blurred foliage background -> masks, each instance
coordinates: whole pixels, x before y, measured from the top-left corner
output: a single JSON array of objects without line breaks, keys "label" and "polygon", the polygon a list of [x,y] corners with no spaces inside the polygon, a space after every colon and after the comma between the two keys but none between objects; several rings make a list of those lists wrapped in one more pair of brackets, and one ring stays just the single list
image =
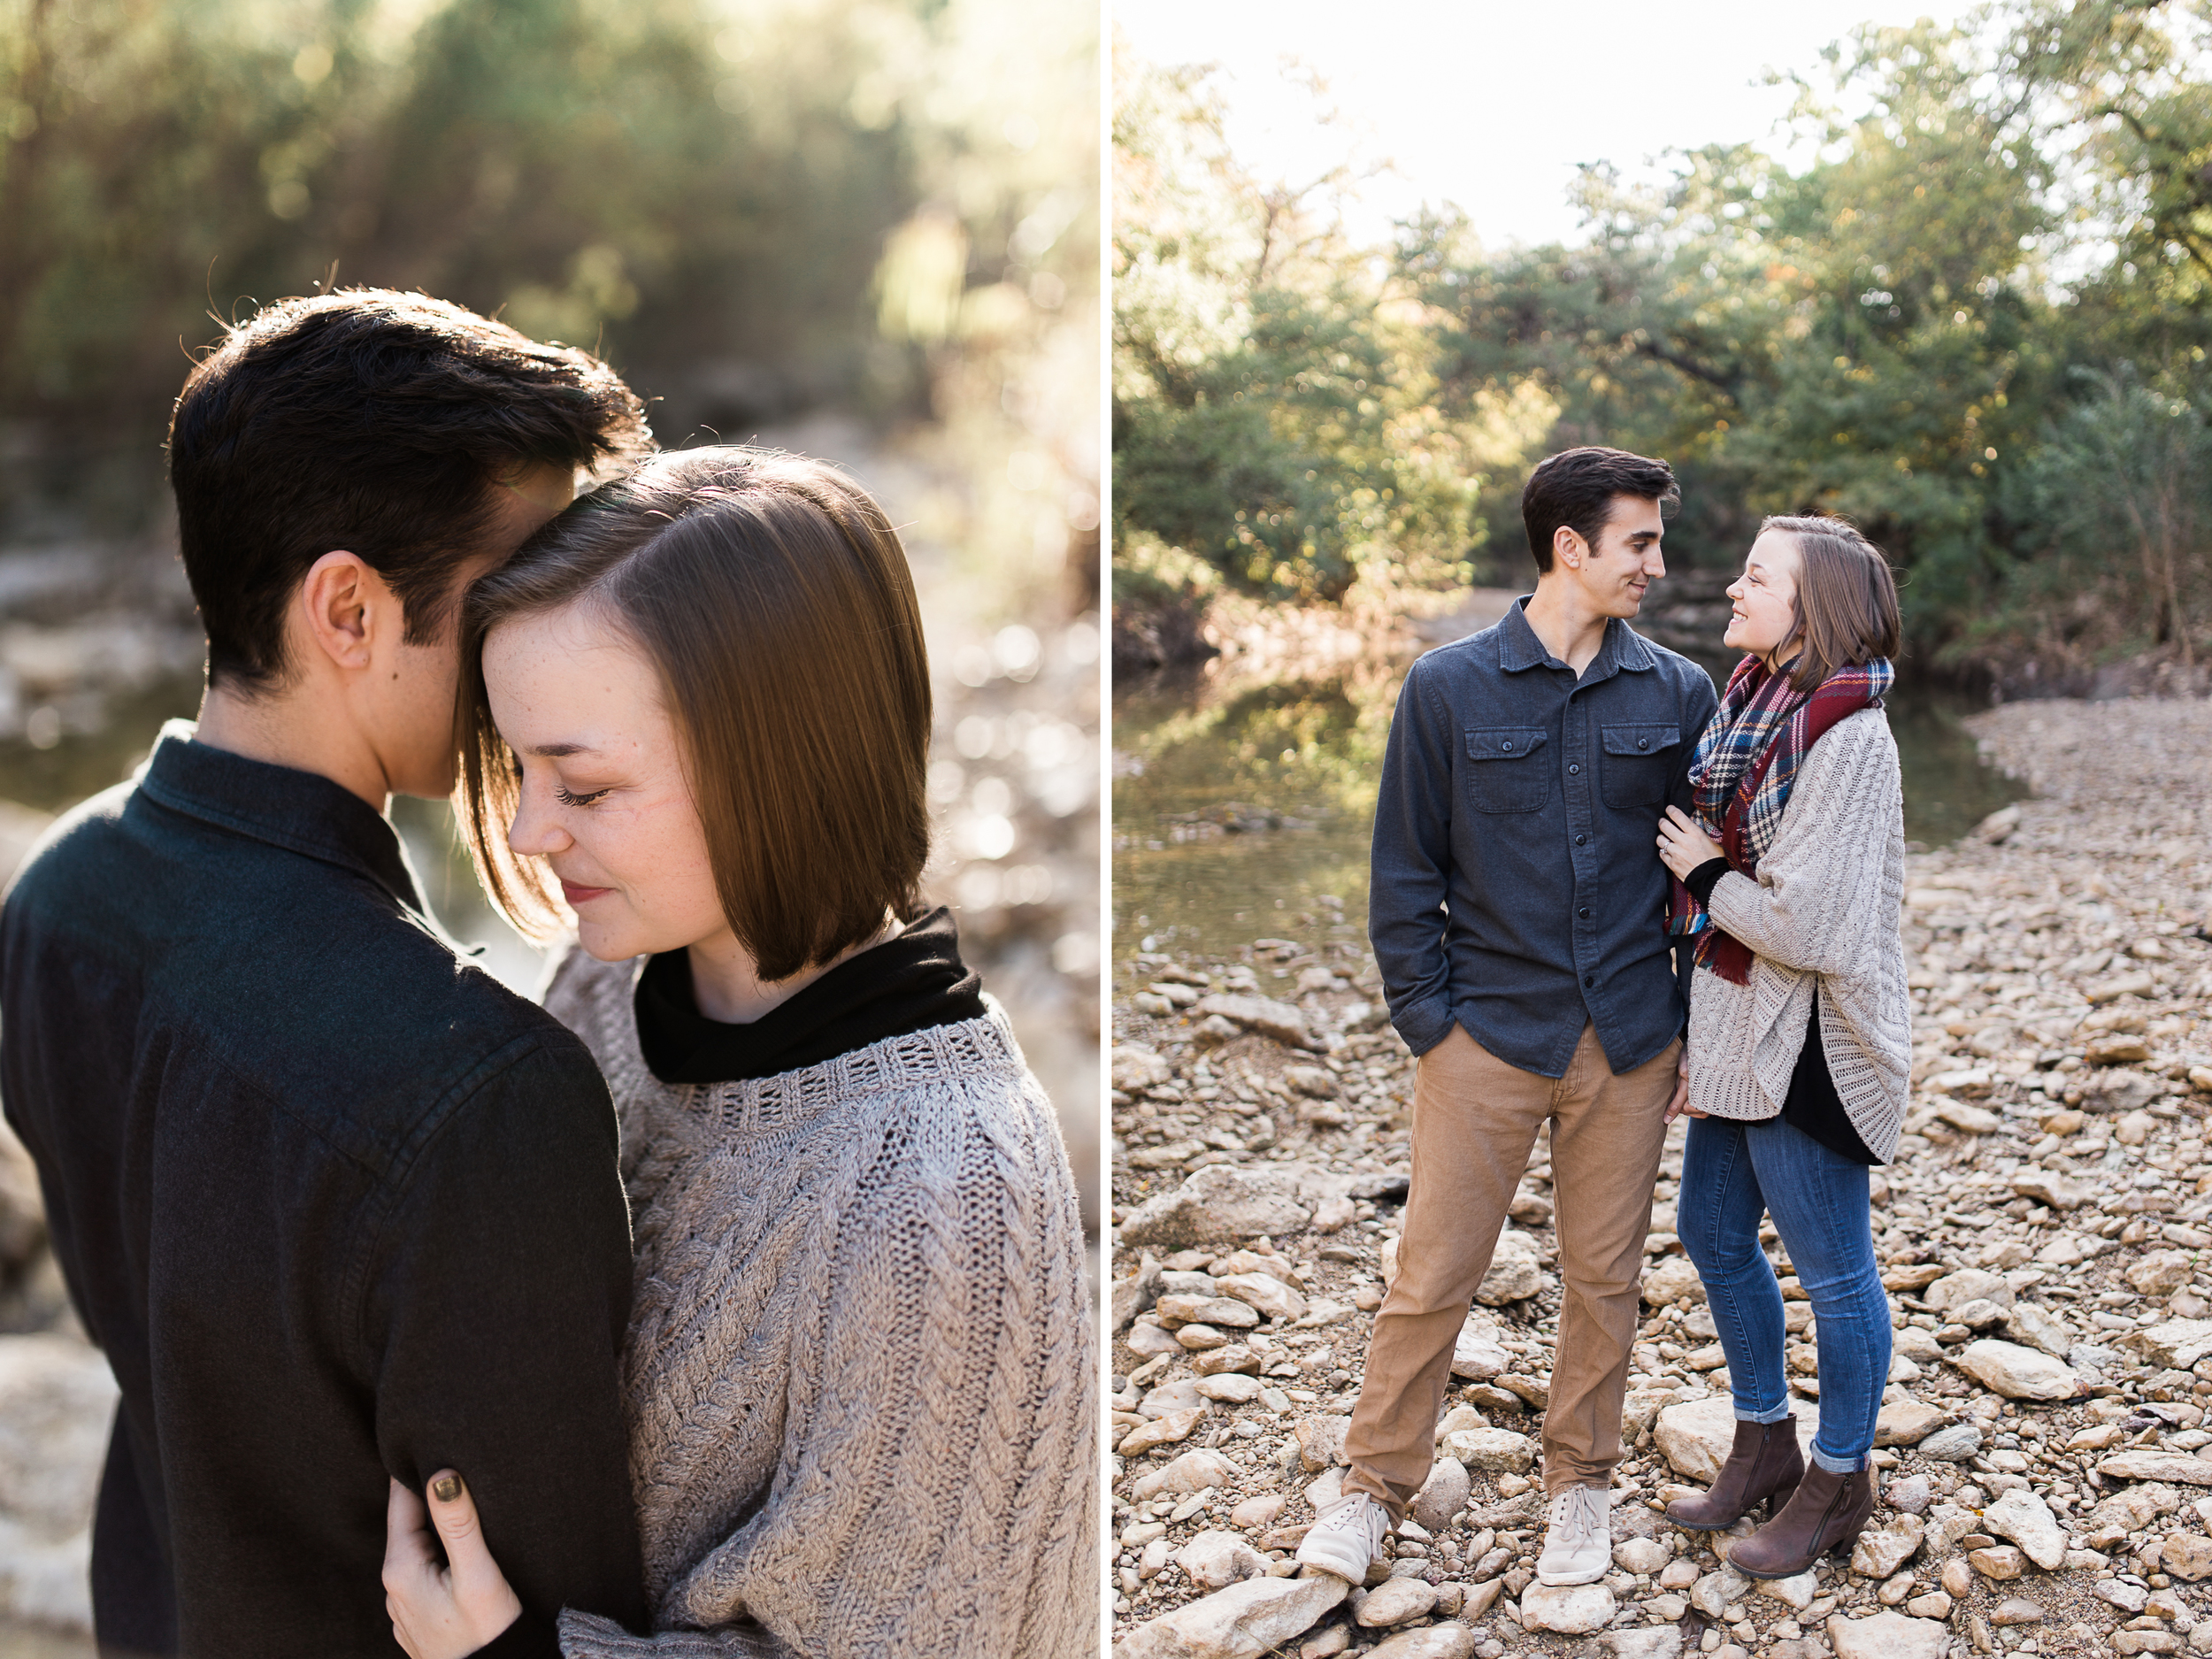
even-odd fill
[{"label": "blurred foliage background", "polygon": [[1840,511],[1860,523],[1906,572],[1909,629],[1920,664],[2015,692],[2089,689],[2124,660],[2134,676],[2201,687],[2212,626],[2212,5],[2202,0],[1999,0],[1961,27],[1864,28],[1801,76],[1793,123],[1810,158],[1796,171],[1748,142],[1681,154],[1669,188],[1632,191],[1604,165],[1583,171],[1579,242],[1492,250],[1448,205],[1401,225],[1388,246],[1353,245],[1336,211],[1360,182],[1349,171],[1288,187],[1228,150],[1217,88],[1205,67],[1154,65],[1118,47],[1115,70],[1112,428],[1117,666],[1138,669],[1202,649],[1194,618],[1219,594],[1281,603],[1342,601],[1363,586],[1528,583],[1517,491],[1532,460],[1568,445],[1600,442],[1669,457],[1685,483],[1669,560],[1697,569],[1737,565],[1764,512]]}]

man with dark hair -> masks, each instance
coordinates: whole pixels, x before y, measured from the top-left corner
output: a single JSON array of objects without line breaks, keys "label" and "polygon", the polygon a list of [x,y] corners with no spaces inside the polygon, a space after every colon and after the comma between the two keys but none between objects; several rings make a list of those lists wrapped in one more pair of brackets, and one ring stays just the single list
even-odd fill
[{"label": "man with dark hair", "polygon": [[141,774],[67,814],[22,868],[0,912],[0,1095],[39,1168],[56,1251],[77,1310],[122,1392],[94,1521],[93,1601],[102,1655],[394,1655],[380,1579],[389,1483],[463,1468],[523,1609],[481,1652],[556,1655],[552,1618],[566,1604],[641,1625],[645,1609],[617,1371],[631,1287],[628,1225],[609,1094],[585,1048],[553,1019],[455,955],[421,902],[385,809],[394,793],[438,798],[452,787],[458,593],[570,501],[578,474],[648,446],[640,402],[605,365],[424,296],[357,289],[283,302],[237,326],[190,373],[173,413],[170,449],[183,560],[209,635],[209,680],[197,726],[172,722]]},{"label": "man with dark hair", "polygon": [[1539,1575],[1546,1584],[1591,1583],[1609,1569],[1609,1481],[1620,1454],[1621,1409],[1652,1196],[1669,1111],[1683,1094],[1678,1064],[1685,1018],[1665,926],[1670,878],[1657,856],[1657,822],[1665,805],[1687,803],[1687,759],[1717,700],[1705,672],[1630,630],[1649,583],[1662,576],[1663,508],[1679,499],[1666,464],[1613,449],[1585,447],[1551,457],[1534,469],[1522,499],[1538,585],[1494,626],[1422,657],[1407,677],[1389,737],[1374,828],[1370,930],[1395,1028],[1418,1056],[1409,1194],[1394,1281],[1378,1315],[1346,1448],[1351,1463],[1342,1497],[1309,1532],[1297,1557],[1356,1580],[1431,1472],[1434,1432],[1455,1346],[1540,1127],[1548,1122],[1563,1294],[1556,1357],[1543,1427],[1543,1479],[1552,1504]]}]

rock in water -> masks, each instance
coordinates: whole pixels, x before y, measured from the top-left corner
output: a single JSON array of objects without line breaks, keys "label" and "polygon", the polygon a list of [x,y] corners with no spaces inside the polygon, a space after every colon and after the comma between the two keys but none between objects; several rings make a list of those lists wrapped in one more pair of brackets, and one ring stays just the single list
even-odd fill
[{"label": "rock in water", "polygon": [[1617,1606],[1613,1592],[1602,1583],[1555,1586],[1532,1581],[1523,1592],[1519,1603],[1522,1624],[1530,1630],[1548,1630],[1571,1635],[1587,1635],[1603,1629],[1612,1617]]},{"label": "rock in water", "polygon": [[1275,1235],[1303,1228],[1310,1213],[1295,1200],[1295,1173],[1275,1166],[1247,1167],[1217,1163],[1200,1169],[1174,1189],[1147,1199],[1120,1228],[1120,1246],[1147,1245],[1171,1250],[1262,1234]]},{"label": "rock in water", "polygon": [[1985,1532],[2014,1541],[2039,1568],[2052,1571],[2062,1565],[2067,1548],[2067,1535],[2042,1498],[2027,1490],[2017,1488],[2006,1491],[1983,1512],[1982,1521]]},{"label": "rock in water", "polygon": [[[1659,1412],[1654,1429],[1654,1440],[1674,1469],[1687,1479],[1708,1485],[1716,1478],[1732,1445],[1735,1423],[1732,1406],[1727,1395],[1716,1395],[1666,1408]],[[1801,1402],[1795,1408],[1797,1434],[1801,1451],[1809,1462],[1809,1446],[1819,1425],[1817,1409]]]},{"label": "rock in water", "polygon": [[1949,1626],[1937,1620],[1914,1618],[1892,1612],[1855,1619],[1837,1616],[1830,1617],[1824,1630],[1836,1659],[1943,1659],[1950,1640]]},{"label": "rock in water", "polygon": [[1985,1386],[2007,1397],[2041,1400],[2070,1400],[2080,1389],[2080,1378],[2062,1361],[2039,1351],[1994,1339],[1983,1339],[1968,1344],[1955,1363]]},{"label": "rock in water", "polygon": [[1115,1659],[1256,1659],[1307,1630],[1344,1599],[1351,1586],[1334,1574],[1318,1572],[1295,1578],[1258,1578],[1244,1580],[1179,1608],[1133,1629],[1113,1650]]}]

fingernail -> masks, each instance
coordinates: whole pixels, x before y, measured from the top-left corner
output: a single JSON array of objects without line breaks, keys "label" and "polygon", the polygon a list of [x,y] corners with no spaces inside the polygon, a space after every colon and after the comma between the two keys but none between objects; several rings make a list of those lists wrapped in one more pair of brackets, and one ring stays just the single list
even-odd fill
[{"label": "fingernail", "polygon": [[460,1495],[463,1488],[460,1478],[455,1474],[447,1474],[433,1483],[432,1491],[434,1497],[441,1502],[452,1502]]}]

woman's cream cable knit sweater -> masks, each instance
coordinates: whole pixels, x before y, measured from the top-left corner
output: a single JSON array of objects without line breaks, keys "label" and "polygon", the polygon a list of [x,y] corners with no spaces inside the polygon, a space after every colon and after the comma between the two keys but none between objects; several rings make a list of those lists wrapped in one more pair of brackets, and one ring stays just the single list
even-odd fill
[{"label": "woman's cream cable knit sweater", "polygon": [[1795,779],[1773,847],[1760,861],[1755,880],[1731,870],[1714,886],[1708,909],[1715,923],[1755,953],[1748,985],[1740,987],[1704,969],[1694,974],[1688,1048],[1690,1105],[1716,1117],[1754,1121],[1779,1113],[1805,1037],[1817,980],[1824,1053],[1838,1095],[1867,1149],[1886,1163],[1894,1155],[1909,1092],[1910,1014],[1900,925],[1904,872],[1901,779],[1896,749],[1882,710],[1869,709],[1841,720],[1814,743]]},{"label": "woman's cream cable knit sweater", "polygon": [[571,1659],[762,1655],[829,1659],[1049,1659],[1096,1653],[1099,1586],[1095,1354],[1074,1187],[1049,1102],[1027,1069],[1002,1013],[896,1037],[774,1079],[701,1087],[662,1085],[640,1055],[631,995],[639,962],[603,965],[572,949],[556,972],[545,1004],[591,1048],[617,1102],[636,1240],[635,1294],[625,1363],[633,1473],[656,1636],[640,1639],[588,1615],[564,1614],[561,1644]]}]

